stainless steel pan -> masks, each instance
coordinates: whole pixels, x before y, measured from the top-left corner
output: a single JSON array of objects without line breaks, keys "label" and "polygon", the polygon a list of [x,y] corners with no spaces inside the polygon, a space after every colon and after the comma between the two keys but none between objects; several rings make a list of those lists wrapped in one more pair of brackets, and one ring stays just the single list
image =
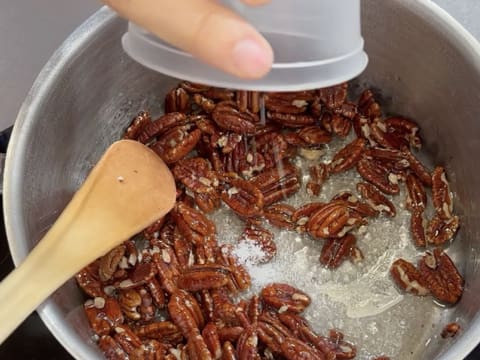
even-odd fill
[{"label": "stainless steel pan", "polygon": [[[453,309],[441,310],[428,327],[407,329],[397,341],[400,349],[392,358],[457,360],[465,357],[480,341],[480,268],[479,263],[480,241],[480,187],[478,157],[480,153],[480,45],[448,15],[428,0],[363,0],[363,31],[370,60],[369,67],[357,83],[373,84],[381,90],[389,110],[418,119],[427,140],[426,150],[435,162],[446,164],[456,196],[456,209],[462,219],[462,229],[449,253],[460,266],[466,280],[466,289],[461,302]],[[7,157],[4,198],[7,233],[14,261],[18,264],[51,224],[105,148],[120,135],[130,119],[140,109],[146,108],[155,113],[160,111],[163,95],[178,81],[152,72],[132,62],[121,50],[120,37],[125,30],[126,23],[104,8],[94,15],[73,34],[52,57],[37,79],[19,113]],[[82,297],[74,282],[69,281],[38,309],[42,319],[65,348],[77,359],[93,359],[102,357],[91,339],[81,308]],[[438,338],[441,326],[454,319],[463,325],[463,332],[455,339],[446,341]],[[424,315],[413,306],[401,308],[392,319],[418,318]],[[399,324],[382,324],[379,317],[376,341],[380,342],[396,334],[387,330]],[[376,320],[364,317],[359,323]]]}]

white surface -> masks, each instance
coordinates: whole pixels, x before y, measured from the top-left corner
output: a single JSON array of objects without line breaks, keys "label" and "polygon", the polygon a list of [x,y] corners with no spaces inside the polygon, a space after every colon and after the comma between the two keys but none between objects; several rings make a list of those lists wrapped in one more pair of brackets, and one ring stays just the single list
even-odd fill
[{"label": "white surface", "polygon": [[[24,98],[38,73],[53,52],[71,32],[100,6],[99,1],[93,0],[0,0],[0,130],[13,124],[20,106]],[[480,39],[480,0],[434,0],[452,14],[458,20],[475,36]]]}]

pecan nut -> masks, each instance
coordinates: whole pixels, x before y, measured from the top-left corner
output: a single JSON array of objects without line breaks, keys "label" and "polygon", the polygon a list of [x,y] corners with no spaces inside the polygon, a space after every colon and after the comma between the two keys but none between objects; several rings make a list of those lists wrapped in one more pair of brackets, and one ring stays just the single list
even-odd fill
[{"label": "pecan nut", "polygon": [[340,150],[333,158],[328,170],[332,173],[339,173],[345,171],[354,167],[360,160],[364,151],[366,145],[366,141],[362,138],[358,138],[353,141]]},{"label": "pecan nut", "polygon": [[357,172],[361,175],[363,179],[373,184],[380,190],[385,193],[394,195],[400,193],[400,188],[398,184],[398,177],[383,166],[379,162],[370,160],[365,158],[360,160],[357,164]]},{"label": "pecan nut", "polygon": [[286,204],[273,204],[264,209],[264,213],[263,214],[266,219],[273,225],[282,229],[293,230],[294,228],[294,223],[292,219],[295,209],[293,206]]},{"label": "pecan nut", "polygon": [[377,118],[381,116],[381,110],[380,106],[376,100],[372,91],[368,89],[363,91],[358,101],[358,106],[359,112],[363,115],[368,118],[373,119]]},{"label": "pecan nut", "polygon": [[397,259],[392,265],[390,271],[393,279],[399,287],[405,291],[416,295],[423,296],[427,295],[430,293],[427,282],[420,271],[411,263],[403,259]]},{"label": "pecan nut", "polygon": [[224,203],[228,205],[234,212],[243,217],[250,217],[260,215],[264,205],[264,196],[261,190],[253,183],[243,179],[233,176],[222,176],[222,179],[229,187],[222,191],[221,197]]},{"label": "pecan nut", "polygon": [[263,288],[261,292],[261,298],[266,304],[276,309],[281,313],[286,312],[301,313],[304,309],[310,305],[311,301],[310,297],[303,292],[289,285],[285,284],[274,283]]},{"label": "pecan nut", "polygon": [[179,112],[184,113],[188,112],[189,108],[189,103],[190,97],[188,93],[181,87],[172,90],[166,95],[165,100],[165,113]]},{"label": "pecan nut", "polygon": [[250,180],[254,185],[260,189],[263,194],[265,206],[268,206],[276,202],[292,195],[300,189],[300,172],[298,168],[292,164],[286,161],[282,161],[276,168],[269,169],[264,171]]},{"label": "pecan nut", "polygon": [[355,247],[356,239],[352,234],[348,234],[343,237],[336,239],[327,239],[327,240],[322,248],[320,258],[320,263],[328,268],[333,269],[339,267],[350,255],[352,251]]},{"label": "pecan nut", "polygon": [[431,220],[428,225],[426,232],[427,239],[428,243],[436,245],[441,245],[453,239],[459,227],[459,220],[458,216],[454,216],[446,220],[436,214]]},{"label": "pecan nut", "polygon": [[229,101],[225,101],[217,104],[212,114],[212,118],[221,129],[232,131],[239,134],[254,135],[256,130],[255,124],[259,122],[258,116],[248,111],[239,111],[236,107],[236,103]]},{"label": "pecan nut", "polygon": [[432,177],[432,196],[433,202],[436,212],[441,219],[447,220],[453,217],[453,196],[450,190],[449,184],[447,180],[445,170],[443,167],[437,166],[433,172]]},{"label": "pecan nut", "polygon": [[186,125],[178,126],[166,132],[160,139],[150,147],[168,164],[172,164],[187,156],[195,147],[201,139],[201,131],[198,129],[192,129],[191,123]]},{"label": "pecan nut", "polygon": [[410,226],[411,232],[414,242],[417,247],[426,247],[426,220],[423,211],[420,209],[415,209],[411,216]]},{"label": "pecan nut", "polygon": [[229,269],[223,266],[214,264],[207,264],[203,265],[195,265],[188,268],[178,277],[177,282],[178,287],[188,291],[195,292],[202,290],[217,288],[220,288],[226,285],[230,274]]},{"label": "pecan nut", "polygon": [[342,200],[335,200],[317,210],[316,212],[311,215],[307,223],[307,230],[311,236],[318,239],[337,238],[341,238],[350,230],[361,225],[364,221],[362,216],[356,211],[351,209],[348,205],[348,203]]},{"label": "pecan nut", "polygon": [[427,252],[419,262],[419,270],[424,278],[427,286],[433,296],[443,303],[453,304],[457,303],[463,292],[464,281],[462,277],[451,259],[441,248],[434,248],[433,253]]},{"label": "pecan nut", "polygon": [[141,132],[142,132],[147,125],[151,123],[151,118],[150,113],[145,111],[141,111],[135,116],[130,125],[125,132],[124,136],[122,137],[125,139],[129,139],[136,140]]},{"label": "pecan nut", "polygon": [[306,186],[307,194],[312,195],[318,196],[320,194],[323,184],[329,176],[329,169],[326,164],[320,163],[309,168],[310,179]]},{"label": "pecan nut", "polygon": [[396,209],[393,203],[384,195],[373,185],[369,183],[358,183],[356,187],[366,202],[368,204],[375,210],[379,212],[385,212],[388,216],[393,217],[396,215]]},{"label": "pecan nut", "polygon": [[406,207],[413,212],[416,210],[422,211],[425,209],[427,202],[427,196],[424,188],[420,180],[417,176],[413,174],[409,174],[406,179],[407,193]]}]

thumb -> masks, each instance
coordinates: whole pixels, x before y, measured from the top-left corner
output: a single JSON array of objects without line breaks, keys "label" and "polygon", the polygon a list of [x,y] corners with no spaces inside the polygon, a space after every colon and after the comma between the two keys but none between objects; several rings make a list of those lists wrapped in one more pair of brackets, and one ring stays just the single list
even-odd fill
[{"label": "thumb", "polygon": [[115,10],[121,15],[129,19],[171,44],[224,71],[245,79],[254,79],[262,77],[270,70],[273,60],[273,51],[268,43],[253,27],[231,11],[221,6],[214,0],[104,0],[104,2]]}]

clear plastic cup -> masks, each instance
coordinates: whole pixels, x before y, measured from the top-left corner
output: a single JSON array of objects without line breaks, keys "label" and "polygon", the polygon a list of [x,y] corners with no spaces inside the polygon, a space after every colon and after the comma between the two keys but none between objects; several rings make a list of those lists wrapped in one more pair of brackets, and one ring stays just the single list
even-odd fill
[{"label": "clear plastic cup", "polygon": [[360,0],[273,0],[267,5],[256,7],[247,6],[239,0],[222,0],[223,4],[231,8],[245,18],[261,32],[270,43],[274,51],[274,63],[272,69],[264,78],[257,80],[244,80],[225,73],[202,62],[187,53],[164,42],[133,23],[129,23],[128,31],[123,37],[122,41],[124,49],[133,59],[152,69],[177,78],[199,83],[228,88],[265,91],[291,91],[325,87],[340,83],[354,78],[364,70],[369,60],[364,50],[364,42],[361,35],[360,8]]}]

